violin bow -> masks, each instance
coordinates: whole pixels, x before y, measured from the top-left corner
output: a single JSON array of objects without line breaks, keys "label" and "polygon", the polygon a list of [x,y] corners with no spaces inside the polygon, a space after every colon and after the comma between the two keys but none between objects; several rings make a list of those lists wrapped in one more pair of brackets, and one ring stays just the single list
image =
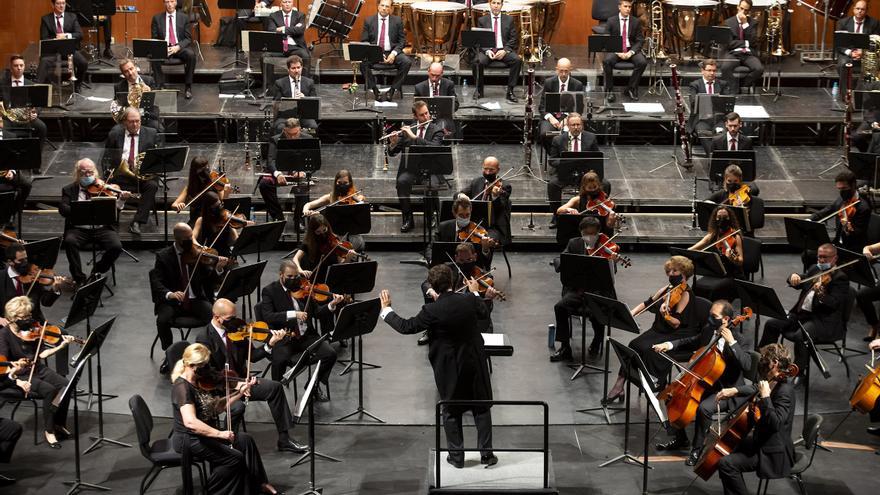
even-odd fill
[{"label": "violin bow", "polygon": [[30,294],[33,288],[39,279],[41,274],[44,268],[40,268],[33,280],[29,285],[27,290],[24,295],[29,297]]},{"label": "violin bow", "polygon": [[216,183],[220,181],[227,175],[224,171],[215,179],[211,182],[196,195],[187,203],[184,205],[183,209],[188,208],[196,200],[202,195],[215,185]]},{"label": "violin bow", "polygon": [[[245,377],[246,381],[250,379],[252,351],[253,347],[253,325],[248,324],[248,346],[247,363]],[[248,398],[246,395],[243,400],[246,406],[248,403]]]},{"label": "violin bow", "polygon": [[[230,402],[230,389],[229,385],[230,367],[228,361],[224,365],[225,369],[224,380],[226,398],[225,396],[226,421],[226,425],[231,432],[232,428],[231,405]],[[230,448],[234,448],[232,444],[230,444]]]},{"label": "violin bow", "polygon": [[591,254],[591,256],[607,246],[611,241],[619,235],[619,233],[616,233],[605,241],[602,245],[598,246],[594,251],[593,249],[593,254]]},{"label": "violin bow", "polygon": [[701,249],[700,252],[704,252],[711,248],[715,247],[716,246],[727,239],[741,232],[741,229],[738,229],[727,235],[707,246]]},{"label": "violin bow", "polygon": [[860,202],[862,198],[858,198],[857,200],[826,216],[818,220],[814,221],[818,223],[823,223],[828,220],[832,218],[841,212],[852,206],[854,206]]},{"label": "violin bow", "polygon": [[[231,220],[233,215],[237,212],[240,205],[239,203],[233,211],[229,218],[224,225],[219,231],[211,243],[207,248],[211,250],[219,239],[220,236],[225,229],[228,225]],[[184,294],[188,293],[191,283],[196,271],[195,267],[197,267],[201,258],[204,254],[204,250],[200,250],[198,255],[194,264],[194,268],[191,272],[188,279],[186,287],[184,289]]]},{"label": "violin bow", "polygon": [[652,307],[658,302],[664,299],[670,292],[675,286],[669,285],[664,289],[664,293],[655,299],[648,305],[640,311],[632,316],[635,318],[642,314]]},{"label": "violin bow", "polygon": [[[585,208],[583,211],[578,212],[579,215],[595,210],[600,207],[604,205],[608,202],[612,201],[613,197],[609,196],[609,197],[593,206]],[[605,208],[608,210],[613,211],[610,207]]]},{"label": "violin bow", "polygon": [[[494,187],[498,182],[502,181],[508,174],[515,169],[512,167],[500,177],[496,179],[485,187],[481,192],[477,194],[474,197],[468,198],[472,201],[481,196]],[[521,174],[516,174],[510,178],[513,178]]]},{"label": "violin bow", "polygon": [[[27,381],[28,385],[31,385],[38,358],[40,353],[44,335],[48,320],[44,320],[40,332],[40,337],[37,344],[34,358],[33,363],[30,370],[28,379]],[[25,392],[24,397],[28,398],[30,392]]]},{"label": "violin bow", "polygon": [[454,258],[447,252],[443,253],[445,254],[450,261],[451,261],[463,280],[464,285],[466,288],[466,282],[468,278],[454,260]]},{"label": "violin bow", "polygon": [[333,202],[319,208],[314,211],[318,213],[329,207],[334,206],[356,195],[360,194],[363,190],[357,190],[349,194],[344,197],[340,198]]},{"label": "violin bow", "polygon": [[[468,233],[466,239],[469,239],[476,231],[481,225],[482,223],[482,219],[480,222],[475,224],[474,228]],[[447,254],[446,252],[447,256],[449,256],[448,252]]]},{"label": "violin bow", "polygon": [[836,266],[812,276],[805,279],[802,279],[800,283],[810,282],[815,279],[820,278],[825,275],[832,273],[840,269],[845,268],[858,262],[862,258],[857,258]]}]

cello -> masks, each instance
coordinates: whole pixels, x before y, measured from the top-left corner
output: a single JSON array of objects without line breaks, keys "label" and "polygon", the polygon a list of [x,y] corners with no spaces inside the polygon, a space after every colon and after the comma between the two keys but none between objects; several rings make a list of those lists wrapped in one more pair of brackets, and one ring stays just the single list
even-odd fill
[{"label": "cello", "polygon": [[857,386],[853,391],[849,400],[850,404],[853,409],[865,414],[870,414],[875,407],[880,393],[880,365],[875,365],[872,350],[872,356],[871,365],[865,365],[869,372],[862,378]]}]

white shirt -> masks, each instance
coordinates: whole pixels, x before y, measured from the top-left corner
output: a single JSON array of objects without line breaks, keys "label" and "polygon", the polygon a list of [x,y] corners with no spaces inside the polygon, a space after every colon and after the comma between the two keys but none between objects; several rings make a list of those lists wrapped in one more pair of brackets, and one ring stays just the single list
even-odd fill
[{"label": "white shirt", "polygon": [[717,80],[711,82],[707,80],[703,79],[704,85],[705,86],[707,95],[709,92],[709,85],[712,84],[712,94],[718,94]]},{"label": "white shirt", "polygon": [[[286,14],[282,12],[284,25],[285,26],[289,27],[293,11],[292,9],[291,12]],[[287,38],[288,48],[292,46],[296,46],[296,43],[293,37],[288,35]],[[302,25],[301,23],[297,23],[297,27]]]},{"label": "white shirt", "polygon": [[621,27],[621,36],[623,33],[623,27],[626,26],[627,32],[627,37],[623,38],[623,42],[627,50],[631,49],[631,45],[629,41],[630,32],[630,27],[628,21],[629,17],[625,18],[619,15],[619,20]]},{"label": "white shirt", "polygon": [[[385,22],[385,32],[384,39],[378,40],[378,44],[382,47],[383,51],[387,51],[391,50],[390,35],[390,16],[385,17],[383,21],[382,16],[377,16],[379,23],[377,27],[377,38],[382,31],[382,23]],[[396,50],[391,52],[395,55],[397,54]]]},{"label": "white shirt", "polygon": [[[130,155],[131,140],[131,136],[129,132],[125,130],[125,136],[123,144],[122,155],[122,159],[127,160]],[[138,155],[139,141],[139,135],[136,135],[134,142],[134,155],[137,156]],[[129,164],[129,166],[133,166],[133,164]]]},{"label": "white shirt", "polygon": [[726,139],[726,145],[728,150],[732,149],[731,148],[731,140],[733,140],[736,142],[737,148],[735,149],[739,150],[738,135],[736,136],[738,137],[734,137],[729,133],[731,132],[727,132],[725,133]]},{"label": "white shirt", "polygon": [[13,284],[16,288],[18,291],[20,286],[22,288],[22,292],[24,292],[22,284],[16,279],[20,275],[14,270],[12,266],[8,266],[7,271],[9,278],[13,280]]},{"label": "white shirt", "polygon": [[[561,79],[559,79],[559,92],[564,92],[569,90],[570,88],[566,87],[571,83],[570,78],[564,81]],[[553,114],[548,112],[544,116],[544,120],[548,120],[548,122],[551,118],[555,118]],[[562,88],[565,87],[565,89]]]},{"label": "white shirt", "polygon": [[[177,35],[176,24],[176,14],[168,14],[166,10],[164,21],[163,19],[166,31],[165,39],[167,44],[171,45],[170,40],[171,32],[167,28],[169,20],[167,19],[171,19],[172,28],[175,36]],[[179,44],[180,40],[175,40]]]},{"label": "white shirt", "polygon": [[[14,87],[20,87],[25,85],[24,78],[23,76],[18,79],[12,79],[10,84]],[[17,82],[18,84],[15,83]]]},{"label": "white shirt", "polygon": [[292,319],[296,321],[299,329],[300,335],[304,335],[308,328],[307,321],[300,321],[296,316],[296,312],[304,311],[301,307],[298,301],[293,297],[289,296],[294,306],[294,310],[290,310],[286,312],[286,316],[288,320]]},{"label": "white shirt", "polygon": [[815,296],[815,290],[811,289],[808,293],[807,293],[801,306],[801,309],[808,312],[812,312],[813,301]]}]

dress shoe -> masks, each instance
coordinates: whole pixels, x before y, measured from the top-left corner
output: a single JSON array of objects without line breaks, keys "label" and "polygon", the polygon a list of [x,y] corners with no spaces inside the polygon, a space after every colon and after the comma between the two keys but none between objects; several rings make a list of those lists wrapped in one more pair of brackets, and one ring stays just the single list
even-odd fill
[{"label": "dress shoe", "polygon": [[330,401],[329,395],[324,391],[322,387],[318,386],[315,390],[314,395],[314,399],[318,402],[325,402],[325,403]]},{"label": "dress shoe", "polygon": [[556,229],[557,227],[557,216],[554,214],[551,219],[551,221],[548,227],[550,229]]},{"label": "dress shoe", "polygon": [[167,375],[171,372],[169,364],[167,360],[163,360],[163,361],[160,366],[159,371],[161,375]]},{"label": "dress shoe", "polygon": [[866,430],[869,434],[877,436],[880,436],[880,427],[868,427]]},{"label": "dress shoe", "polygon": [[556,352],[550,356],[550,362],[570,361],[573,359],[572,350],[570,346],[563,346]]},{"label": "dress shoe", "polygon": [[406,215],[403,219],[400,230],[403,234],[404,233],[408,232],[414,228],[414,224],[412,215]]},{"label": "dress shoe", "polygon": [[513,89],[508,89],[506,93],[506,100],[509,102],[514,103],[518,103],[518,101],[512,90]]},{"label": "dress shoe", "polygon": [[291,439],[286,439],[288,440],[278,441],[277,446],[278,451],[297,453],[305,453],[308,449],[307,445],[298,444],[295,440]]},{"label": "dress shoe", "polygon": [[482,455],[481,458],[480,463],[487,466],[487,467],[492,466],[498,463],[498,458],[494,454],[491,454],[487,455]]},{"label": "dress shoe", "polygon": [[385,101],[390,102],[392,101],[394,96],[395,90],[392,88],[391,88],[386,92],[385,97]]},{"label": "dress shoe", "polygon": [[613,103],[616,101],[616,97],[612,90],[606,92],[608,93],[608,94],[606,99],[608,103]]},{"label": "dress shoe", "polygon": [[607,406],[614,403],[616,401],[623,402],[625,398],[625,392],[621,391],[616,394],[610,394],[606,397],[600,400],[601,406]]},{"label": "dress shoe", "polygon": [[129,227],[129,232],[135,235],[136,235],[140,236],[142,233],[140,228],[140,224],[137,222],[132,222]]},{"label": "dress shoe", "polygon": [[661,451],[683,450],[690,447],[690,443],[686,436],[678,436],[668,441],[663,443],[659,443],[655,445],[656,450]]},{"label": "dress shoe", "polygon": [[184,93],[185,99],[189,100],[193,98],[193,95],[191,87],[187,86]]},{"label": "dress shoe", "polygon": [[628,98],[629,98],[633,101],[639,101],[639,99],[638,90],[634,90],[630,88],[626,90],[626,94]]},{"label": "dress shoe", "polygon": [[418,345],[420,346],[427,345],[429,342],[429,338],[427,330],[426,332],[425,330],[418,340]]},{"label": "dress shoe", "polygon": [[0,475],[0,486],[8,486],[13,484],[16,483],[16,479],[12,477],[4,475]]},{"label": "dress shoe", "polygon": [[691,450],[691,451],[685,462],[686,466],[695,466],[700,457],[701,452],[701,448],[695,448]]},{"label": "dress shoe", "polygon": [[381,101],[381,94],[379,91],[378,87],[374,87],[372,90],[372,93],[373,91],[375,101]]},{"label": "dress shoe", "polygon": [[48,446],[53,449],[60,449],[62,448],[61,444],[57,441],[50,441],[46,436],[46,441]]},{"label": "dress shoe", "polygon": [[450,464],[456,468],[460,469],[464,467],[464,462],[463,457],[455,457],[451,455],[447,455],[446,461]]}]

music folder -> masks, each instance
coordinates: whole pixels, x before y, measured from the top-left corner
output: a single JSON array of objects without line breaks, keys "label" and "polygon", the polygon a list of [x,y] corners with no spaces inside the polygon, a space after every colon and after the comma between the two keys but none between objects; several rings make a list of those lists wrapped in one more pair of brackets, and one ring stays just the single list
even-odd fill
[{"label": "music folder", "polygon": [[151,61],[159,61],[167,59],[168,55],[168,44],[165,40],[151,39],[132,39],[132,49],[134,57],[141,58],[145,58]]},{"label": "music folder", "polygon": [[598,34],[600,35],[590,35],[588,39],[588,52],[608,52],[613,53],[621,51],[623,42],[622,36],[617,35]]},{"label": "music folder", "polygon": [[15,86],[10,88],[10,93],[9,102],[7,102],[7,109],[11,108],[40,107],[49,107],[52,100],[51,85],[47,84],[33,84],[24,86]]}]

